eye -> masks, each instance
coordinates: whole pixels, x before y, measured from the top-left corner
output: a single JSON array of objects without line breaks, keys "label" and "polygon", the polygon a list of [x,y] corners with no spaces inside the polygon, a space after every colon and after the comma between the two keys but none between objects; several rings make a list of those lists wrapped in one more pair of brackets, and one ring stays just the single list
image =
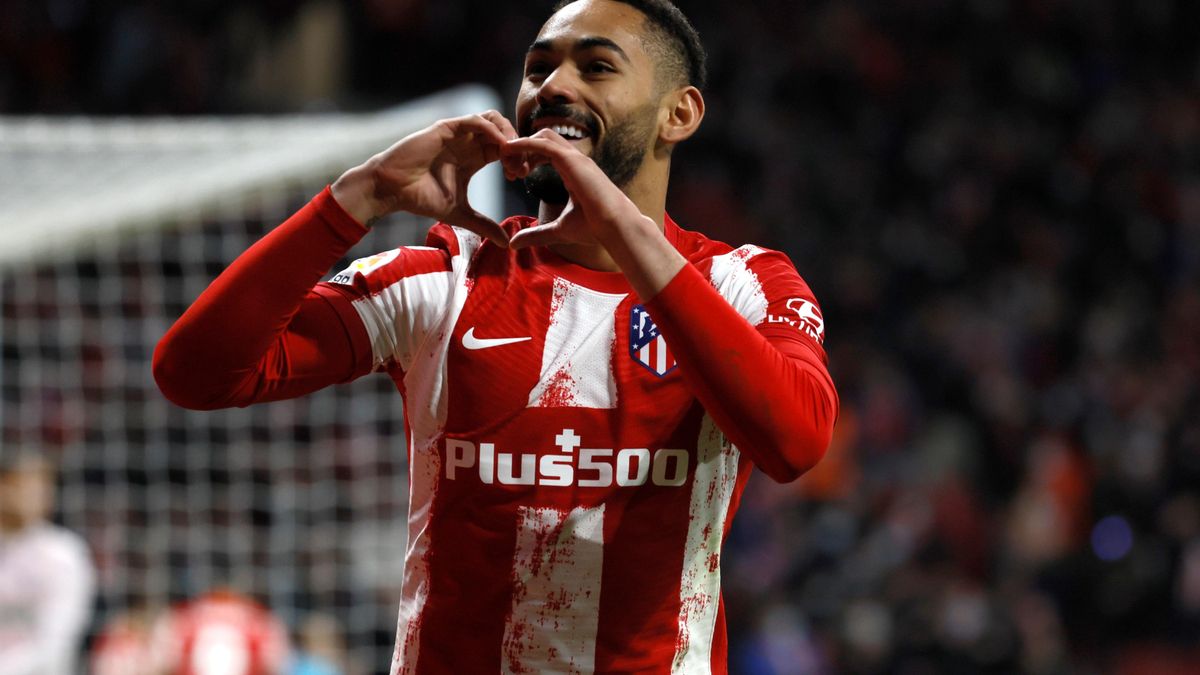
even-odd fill
[{"label": "eye", "polygon": [[526,65],[525,72],[525,77],[535,77],[547,75],[551,69],[547,63],[543,61],[532,61]]},{"label": "eye", "polygon": [[615,69],[607,61],[596,60],[586,64],[583,72],[591,74],[615,72]]}]

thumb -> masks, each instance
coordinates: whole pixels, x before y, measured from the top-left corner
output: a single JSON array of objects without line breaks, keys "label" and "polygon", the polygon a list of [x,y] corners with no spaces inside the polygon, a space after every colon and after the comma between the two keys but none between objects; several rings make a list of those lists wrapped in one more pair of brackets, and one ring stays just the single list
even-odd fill
[{"label": "thumb", "polygon": [[497,222],[467,205],[457,213],[452,221],[448,220],[449,224],[464,228],[490,240],[498,246],[504,248],[509,247],[509,236]]},{"label": "thumb", "polygon": [[563,241],[560,230],[560,224],[559,219],[548,223],[523,229],[516,233],[510,241],[509,246],[514,249],[520,249],[535,246],[544,246]]}]

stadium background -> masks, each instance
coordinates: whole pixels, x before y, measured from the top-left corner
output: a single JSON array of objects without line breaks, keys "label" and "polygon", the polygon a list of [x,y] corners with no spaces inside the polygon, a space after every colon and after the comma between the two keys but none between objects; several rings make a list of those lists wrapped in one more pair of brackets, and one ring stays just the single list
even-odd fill
[{"label": "stadium background", "polygon": [[[705,127],[676,157],[669,209],[679,222],[732,243],[753,242],[787,251],[825,307],[831,365],[843,403],[836,441],[822,467],[795,485],[777,486],[758,475],[748,489],[723,564],[734,673],[885,672],[1184,673],[1200,659],[1200,103],[1199,4],[1185,0],[755,2],[684,3],[710,51],[712,76]],[[67,462],[63,500],[89,517],[75,522],[98,553],[103,585],[97,621],[140,603],[182,599],[220,581],[245,584],[295,627],[306,611],[378,604],[378,617],[341,618],[352,641],[390,646],[395,589],[373,565],[389,552],[354,553],[388,537],[386,524],[402,504],[361,501],[363,490],[382,496],[404,481],[387,443],[400,434],[339,393],[288,408],[267,407],[243,413],[250,443],[278,417],[288,420],[295,453],[259,471],[252,454],[220,437],[202,439],[206,454],[164,458],[180,438],[205,433],[167,411],[168,427],[149,423],[126,457],[96,458],[108,422],[79,413],[117,398],[146,397],[146,389],[106,390],[103,369],[145,369],[153,336],[77,354],[37,353],[46,363],[92,364],[76,396],[4,380],[4,442],[36,442]],[[465,82],[486,82],[511,101],[522,53],[548,9],[539,3],[422,0],[101,2],[86,0],[10,0],[0,5],[0,114],[182,115],[376,109]],[[36,316],[54,317],[54,265],[6,283],[3,360],[9,373],[33,356],[16,331],[23,296]],[[159,548],[113,544],[132,523],[154,518],[156,489],[168,501],[171,533]],[[297,557],[297,541],[326,541],[359,520],[380,525],[344,545]],[[137,245],[112,268],[71,269],[84,290],[137,266]],[[331,436],[310,440],[300,417],[345,420]],[[193,541],[188,519],[221,525],[228,540]],[[221,487],[232,466],[253,476],[240,496]],[[201,476],[209,491],[177,505],[169,499]],[[159,578],[168,597],[145,597],[145,576]],[[206,556],[204,579],[189,576],[198,550]],[[137,301],[112,306],[137,317]],[[186,287],[168,305],[182,310]],[[528,207],[513,188],[512,209]],[[211,501],[201,519],[194,499]],[[221,268],[217,253],[200,270]],[[271,223],[247,225],[247,237]]]}]

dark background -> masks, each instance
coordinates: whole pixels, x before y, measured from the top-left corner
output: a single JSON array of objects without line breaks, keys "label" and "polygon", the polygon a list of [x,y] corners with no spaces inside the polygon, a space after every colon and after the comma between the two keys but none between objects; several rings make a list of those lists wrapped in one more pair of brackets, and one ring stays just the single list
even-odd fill
[{"label": "dark background", "polygon": [[[682,224],[733,244],[752,242],[788,252],[823,304],[831,366],[843,403],[837,434],[826,462],[795,485],[777,486],[758,475],[748,489],[723,566],[734,673],[1189,672],[1200,658],[1200,142],[1200,4],[1186,0],[756,2],[684,4],[710,52],[709,112],[700,134],[677,152],[668,210]],[[102,2],[93,0],[0,1],[0,114],[185,115],[376,109],[465,82],[486,82],[512,101],[525,48],[548,13],[548,4],[409,0]],[[514,187],[513,208],[526,206]]]}]

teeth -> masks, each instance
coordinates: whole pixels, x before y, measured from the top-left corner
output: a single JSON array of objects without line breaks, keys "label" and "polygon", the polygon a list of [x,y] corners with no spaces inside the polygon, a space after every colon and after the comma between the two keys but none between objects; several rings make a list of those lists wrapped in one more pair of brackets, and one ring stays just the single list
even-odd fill
[{"label": "teeth", "polygon": [[559,125],[555,125],[551,127],[556,133],[566,138],[582,139],[584,135],[583,131],[573,126]]}]

